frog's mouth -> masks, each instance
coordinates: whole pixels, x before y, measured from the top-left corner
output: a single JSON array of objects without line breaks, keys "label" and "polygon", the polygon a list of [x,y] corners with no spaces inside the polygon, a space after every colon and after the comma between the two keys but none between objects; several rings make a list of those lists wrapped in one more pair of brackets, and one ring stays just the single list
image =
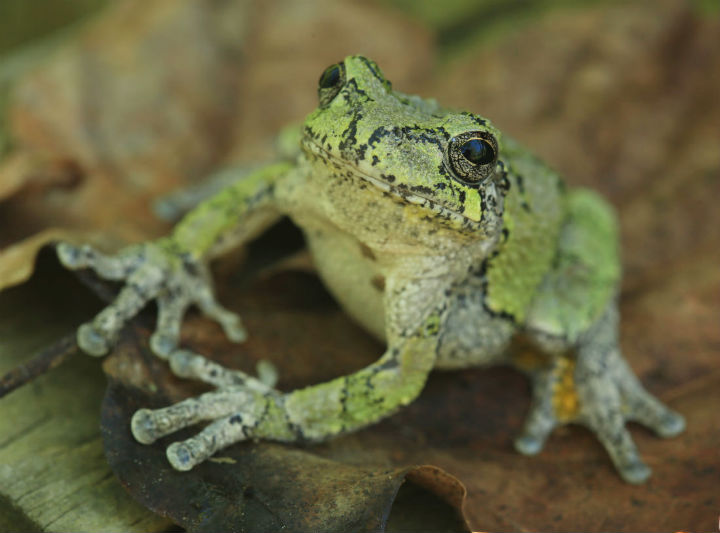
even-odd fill
[{"label": "frog's mouth", "polygon": [[459,225],[462,229],[475,231],[483,229],[490,230],[493,225],[486,217],[485,210],[479,220],[475,220],[442,204],[435,199],[427,197],[421,193],[411,190],[404,184],[394,185],[372,175],[355,163],[335,156],[330,152],[316,143],[312,138],[303,137],[302,144],[304,151],[313,157],[319,158],[325,161],[332,161],[331,166],[340,169],[344,169],[371,185],[403,202],[421,206],[430,210],[435,214]]}]

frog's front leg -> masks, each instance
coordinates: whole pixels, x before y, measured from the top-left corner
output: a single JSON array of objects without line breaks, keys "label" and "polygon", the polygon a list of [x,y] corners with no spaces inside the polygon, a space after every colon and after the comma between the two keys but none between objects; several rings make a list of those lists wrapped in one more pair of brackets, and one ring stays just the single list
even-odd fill
[{"label": "frog's front leg", "polygon": [[219,322],[230,339],[239,342],[246,337],[238,316],[224,308],[215,298],[210,275],[207,268],[208,259],[231,246],[237,245],[252,238],[281,216],[274,206],[273,192],[276,182],[293,169],[289,163],[281,163],[258,170],[200,205],[186,216],[176,227],[171,235],[160,240],[127,247],[114,256],[107,256],[86,245],[79,247],[64,243],[57,245],[58,256],[64,265],[72,269],[91,268],[103,279],[124,280],[125,284],[115,300],[90,322],[78,329],[78,345],[91,355],[104,355],[113,345],[121,328],[131,318],[149,301],[155,299],[158,304],[158,317],[156,330],[151,339],[151,349],[165,359],[177,346],[183,314],[190,305],[195,305],[209,317]]},{"label": "frog's front leg", "polygon": [[171,444],[167,449],[168,460],[177,470],[189,470],[226,446],[243,440],[259,438],[283,442],[306,441],[320,441],[342,433],[358,429],[375,422],[414,400],[420,392],[435,361],[438,341],[438,334],[442,318],[439,311],[433,311],[412,327],[405,327],[408,323],[390,319],[388,349],[378,361],[353,374],[284,394],[269,389],[264,391],[253,385],[235,385],[235,371],[217,368],[211,373],[196,373],[195,377],[218,386],[218,390],[157,410],[141,409],[133,416],[132,429],[137,441],[150,443],[163,436],[202,421],[213,422],[191,439]]},{"label": "frog's front leg", "polygon": [[668,408],[645,390],[622,356],[619,347],[617,331],[618,314],[616,304],[612,302],[602,317],[579,338],[575,355],[556,356],[549,365],[530,372],[533,383],[533,402],[521,436],[514,442],[518,451],[527,454],[534,454],[540,451],[548,435],[557,425],[575,422],[584,425],[593,431],[605,448],[622,477],[630,483],[643,483],[651,474],[650,468],[643,462],[625,425],[627,421],[636,421],[646,426],[662,437],[675,436],[684,429],[684,418]]}]

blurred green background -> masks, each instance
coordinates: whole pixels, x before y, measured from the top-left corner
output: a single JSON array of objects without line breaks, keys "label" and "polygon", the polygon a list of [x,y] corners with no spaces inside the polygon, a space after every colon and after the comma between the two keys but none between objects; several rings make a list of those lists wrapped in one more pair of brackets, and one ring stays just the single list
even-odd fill
[{"label": "blurred green background", "polygon": [[[422,21],[437,32],[439,46],[444,53],[451,52],[462,46],[468,40],[485,39],[524,19],[530,19],[542,12],[551,9],[581,8],[593,4],[621,2],[614,0],[381,0],[376,3],[390,5]],[[50,35],[91,15],[110,2],[109,0],[23,0],[1,0],[0,5],[0,57],[39,38]],[[720,12],[720,3],[716,0],[691,0],[699,11],[708,14]]]}]

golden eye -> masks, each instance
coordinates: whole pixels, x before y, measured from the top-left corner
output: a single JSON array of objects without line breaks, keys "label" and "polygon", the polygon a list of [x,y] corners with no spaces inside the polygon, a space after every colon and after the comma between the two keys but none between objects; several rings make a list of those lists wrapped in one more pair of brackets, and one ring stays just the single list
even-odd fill
[{"label": "golden eye", "polygon": [[471,183],[477,183],[491,175],[495,169],[498,153],[498,147],[497,142],[493,135],[487,132],[476,131],[467,132],[452,138],[448,145],[448,158],[452,171],[460,180]]}]

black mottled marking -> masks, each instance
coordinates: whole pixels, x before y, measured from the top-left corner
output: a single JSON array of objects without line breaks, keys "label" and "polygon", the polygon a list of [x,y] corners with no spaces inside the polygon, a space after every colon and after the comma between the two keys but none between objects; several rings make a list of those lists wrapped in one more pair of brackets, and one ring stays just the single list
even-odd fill
[{"label": "black mottled marking", "polygon": [[372,159],[371,166],[375,166],[380,161],[377,155],[373,155]]},{"label": "black mottled marking", "polygon": [[364,63],[374,76],[384,85],[389,82],[380,72],[376,64],[365,57],[361,56],[357,56],[357,59]]},{"label": "black mottled marking", "polygon": [[450,139],[450,135],[443,127],[433,128],[424,128],[416,124],[411,126],[393,127],[392,129],[382,126],[375,129],[368,139],[368,145],[373,147],[383,138],[391,135],[400,138],[406,139],[414,143],[420,142],[428,144],[433,144],[443,151],[444,145]]},{"label": "black mottled marking", "polygon": [[338,147],[345,158],[352,161],[355,157],[351,157],[351,152],[357,142],[357,122],[363,118],[363,115],[360,111],[353,114],[353,115],[347,127],[340,135],[342,140],[339,142]]},{"label": "black mottled marking", "polygon": [[183,269],[189,276],[197,277],[199,274],[198,268],[196,263],[191,257],[189,253],[185,252],[185,253],[181,254],[181,258]]},{"label": "black mottled marking", "polygon": [[390,353],[390,357],[389,357],[381,363],[373,366],[372,371],[373,375],[374,375],[382,371],[391,370],[395,370],[399,368],[399,363],[398,358],[399,354],[399,350],[396,348]]},{"label": "black mottled marking", "polygon": [[517,325],[517,321],[514,315],[506,311],[497,311],[491,308],[487,302],[488,286],[487,272],[491,265],[493,259],[499,255],[500,251],[499,248],[493,252],[481,262],[479,269],[472,267],[472,274],[480,279],[481,283],[481,290],[480,292],[483,309],[493,318],[497,318],[509,321],[515,325]]},{"label": "black mottled marking", "polygon": [[433,192],[433,190],[429,187],[422,185],[415,185],[408,188],[413,192],[418,193],[421,195],[425,194],[430,196]]},{"label": "black mottled marking", "polygon": [[319,137],[319,134],[318,134],[313,130],[311,126],[305,124],[304,129],[304,136],[307,137],[311,138],[315,140]]},{"label": "black mottled marking", "polygon": [[359,101],[365,102],[374,101],[364,90],[359,87],[355,78],[352,78],[346,82],[345,86],[340,93],[347,104],[352,106]]},{"label": "black mottled marking", "polygon": [[499,177],[495,178],[498,185],[500,191],[503,196],[507,195],[511,187],[511,182],[508,176],[508,170],[506,165],[502,160],[498,160],[497,164],[498,168]]},{"label": "black mottled marking", "polygon": [[525,194],[524,179],[522,175],[515,175],[515,180],[518,186],[518,190],[521,196],[520,203],[521,208],[527,212],[531,212],[531,208],[526,199]]},{"label": "black mottled marking", "polygon": [[484,126],[483,127],[487,125],[487,121],[481,117],[472,113],[467,111],[464,111],[459,114],[471,118],[474,122],[480,126]]},{"label": "black mottled marking", "polygon": [[375,275],[371,280],[371,284],[374,288],[380,292],[384,292],[386,284],[385,279],[385,277],[381,275]]},{"label": "black mottled marking", "polygon": [[380,126],[374,130],[368,139],[368,145],[373,148],[381,139],[391,133],[388,129],[383,126]]},{"label": "black mottled marking", "polygon": [[488,211],[488,207],[483,189],[477,189],[477,192],[480,197],[481,213],[481,221],[480,219],[481,225],[485,220],[485,218]]},{"label": "black mottled marking", "polygon": [[359,243],[359,247],[362,255],[367,258],[375,262],[376,258],[376,257],[374,253],[370,247],[363,243]]},{"label": "black mottled marking", "polygon": [[242,415],[240,414],[235,414],[229,419],[230,424],[242,424],[243,420]]},{"label": "black mottled marking", "polygon": [[[393,174],[380,174],[380,177],[384,180],[390,183],[391,183],[395,182],[396,178]],[[405,185],[406,184],[401,184],[397,186],[401,188],[406,187]]]},{"label": "black mottled marking", "polygon": [[341,391],[340,404],[342,413],[347,413],[347,402],[349,394],[348,395],[349,381],[349,376],[343,376],[343,385]]},{"label": "black mottled marking", "polygon": [[147,299],[146,294],[146,288],[142,286],[137,283],[127,283],[126,287],[136,293],[140,298],[144,300]]},{"label": "black mottled marking", "polygon": [[446,178],[452,177],[451,176],[451,174],[445,166],[445,164],[441,162],[438,166],[437,170],[438,174]]}]

